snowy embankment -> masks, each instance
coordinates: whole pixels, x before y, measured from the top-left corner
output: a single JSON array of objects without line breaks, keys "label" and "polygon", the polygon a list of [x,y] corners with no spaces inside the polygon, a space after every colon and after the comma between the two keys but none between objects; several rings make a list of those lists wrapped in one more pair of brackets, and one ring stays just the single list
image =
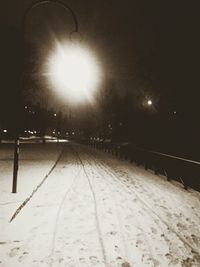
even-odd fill
[{"label": "snowy embankment", "polygon": [[[71,143],[66,143],[63,147],[63,152],[55,167],[37,191],[33,191],[52,167],[59,155],[60,151],[59,147],[47,145],[45,153],[38,145],[32,147],[31,153],[27,151],[21,157],[21,166],[19,176],[19,192],[18,196],[9,193],[8,182],[10,178],[9,157],[9,150],[4,151],[0,158],[5,165],[1,179],[1,214],[2,230],[0,236],[0,265],[5,267],[12,266],[30,266],[109,267],[141,267],[145,266],[176,267],[200,267],[200,194],[192,190],[186,191],[177,184],[168,183],[164,177],[159,177],[134,165],[127,162],[118,160],[108,154],[89,148]],[[17,209],[18,211],[12,222],[8,222]],[[29,189],[22,192],[20,188]],[[24,201],[25,205],[21,206]]]}]

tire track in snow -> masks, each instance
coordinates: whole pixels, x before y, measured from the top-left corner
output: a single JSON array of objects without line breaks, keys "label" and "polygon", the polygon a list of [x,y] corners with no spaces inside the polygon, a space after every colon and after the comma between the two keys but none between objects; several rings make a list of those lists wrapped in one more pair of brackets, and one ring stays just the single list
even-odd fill
[{"label": "tire track in snow", "polygon": [[[126,261],[128,253],[127,251],[128,251],[125,241],[125,237],[124,239],[122,228],[124,227],[122,227],[122,223],[120,218],[121,216],[118,208],[116,202],[117,202],[115,196],[114,199],[114,206],[118,222],[118,224],[120,231],[119,231],[121,239],[123,244],[124,250],[125,251],[124,254],[125,256],[124,258]],[[101,175],[100,174],[96,164],[91,164],[91,161],[88,161],[87,159],[87,161],[90,166],[92,170],[96,169],[96,173],[95,173],[92,171],[93,174],[98,174],[99,177],[105,181],[103,182],[107,184],[107,189],[108,187],[111,194],[112,191],[110,186],[110,182],[109,184],[105,178]]]},{"label": "tire track in snow", "polygon": [[66,200],[72,188],[75,184],[76,183],[81,171],[81,169],[80,169],[75,176],[73,180],[73,181],[70,186],[67,190],[62,199],[58,208],[58,210],[56,216],[55,224],[53,234],[52,245],[51,252],[50,256],[49,256],[51,260],[50,262],[50,266],[53,266],[54,262],[53,256],[54,256],[55,247],[56,239],[57,232],[59,219],[61,211]]},{"label": "tire track in snow", "polygon": [[[145,251],[143,251],[143,256],[147,256],[148,255],[148,260],[150,259],[154,267],[159,265],[156,264],[157,261],[155,260],[156,258],[155,253],[152,249],[150,245],[150,241],[149,238],[145,232],[145,228],[141,220],[140,221],[138,217],[133,218],[137,221],[137,225],[141,226],[139,228],[143,237],[144,241],[148,248],[149,253],[150,254],[145,254]],[[95,167],[97,172],[101,178],[102,178],[109,188],[113,187],[113,185],[115,186],[117,185],[110,182],[104,178],[104,174],[106,173],[107,174],[110,176],[111,173],[110,173],[107,168],[106,170],[103,165],[104,171],[105,173],[103,173],[102,165],[95,159],[97,158],[93,156],[92,158],[95,163],[95,165],[92,165],[88,160],[88,162],[93,168]],[[118,214],[118,219],[120,226],[121,231],[119,232],[123,233],[122,228],[122,223],[119,215]],[[129,255],[127,251],[128,251],[127,246],[126,246],[124,241],[123,240],[125,251],[126,249],[126,255]],[[88,155],[86,156],[91,158],[91,154],[85,154]],[[123,237],[122,239],[124,240],[125,238]],[[128,257],[126,256],[125,258],[127,259]],[[118,212],[120,211],[117,208]],[[109,191],[112,192],[112,190]],[[114,201],[116,202],[116,200]],[[114,204],[116,205],[116,203]]]},{"label": "tire track in snow", "polygon": [[98,232],[99,242],[101,247],[103,259],[104,261],[104,265],[107,267],[109,266],[104,244],[103,240],[102,233],[100,225],[98,211],[97,202],[94,189],[92,185],[92,183],[89,177],[83,162],[79,155],[78,151],[74,149],[74,146],[73,148],[82,166],[85,176],[87,180],[93,197],[94,203],[95,214],[96,226]]},{"label": "tire track in snow", "polygon": [[[110,183],[109,181],[109,186],[108,184],[108,180],[105,179],[104,176],[106,172],[109,176],[111,176],[107,169],[103,171],[101,163],[99,163],[99,162],[94,155],[91,155],[91,151],[90,150],[86,152],[85,146],[84,148],[81,152],[85,154],[91,161],[92,158],[93,162],[97,162],[93,165],[91,162],[88,161],[91,167],[92,168],[96,167],[97,172],[99,175],[104,181],[109,187],[113,187],[113,184],[116,188],[116,183]],[[156,267],[155,262],[156,262],[154,254],[155,254],[152,250],[150,245],[150,241],[148,236],[146,235],[144,226],[141,220],[140,223],[136,216],[134,219],[137,221],[137,225],[141,225],[140,230],[144,238],[145,244],[146,244],[148,248],[149,254],[146,254],[142,256],[147,256],[147,260],[149,257],[152,263],[154,267],[155,265]],[[128,264],[127,261],[125,264]],[[130,265],[126,265],[128,266]],[[111,191],[112,193],[112,190]],[[122,227],[121,228],[122,230]],[[145,251],[144,252],[145,254]],[[123,267],[123,264],[122,265]]]},{"label": "tire track in snow", "polygon": [[[58,225],[60,214],[62,210],[64,204],[71,190],[76,183],[80,174],[81,170],[81,168],[80,168],[75,175],[75,178],[74,176],[73,180],[63,196],[59,206],[58,209],[56,216],[55,224],[53,234],[52,245],[51,252],[49,256],[50,260],[50,266],[53,266],[54,264],[54,259],[53,259],[55,248],[56,238],[58,227]],[[70,145],[71,151],[73,151],[73,150]]]}]

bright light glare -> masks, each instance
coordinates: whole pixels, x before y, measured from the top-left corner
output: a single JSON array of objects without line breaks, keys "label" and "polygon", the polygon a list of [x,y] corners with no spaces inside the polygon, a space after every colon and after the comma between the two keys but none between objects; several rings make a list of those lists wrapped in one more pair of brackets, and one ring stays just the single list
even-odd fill
[{"label": "bright light glare", "polygon": [[60,96],[66,98],[70,102],[74,103],[75,102],[92,101],[93,97],[99,81],[100,75],[99,76],[100,71],[99,66],[93,54],[88,50],[77,45],[69,44],[62,45],[58,43],[54,52],[49,56],[48,61],[46,75],[47,73],[50,82],[56,92],[60,94]]},{"label": "bright light glare", "polygon": [[148,102],[147,102],[150,107],[152,104],[152,100],[148,100]]}]

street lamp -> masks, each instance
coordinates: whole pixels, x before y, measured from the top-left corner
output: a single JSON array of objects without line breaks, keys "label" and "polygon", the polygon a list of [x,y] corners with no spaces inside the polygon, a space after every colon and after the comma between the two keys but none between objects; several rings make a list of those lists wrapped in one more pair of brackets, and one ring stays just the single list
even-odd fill
[{"label": "street lamp", "polygon": [[71,15],[74,22],[74,26],[75,28],[73,32],[71,33],[78,33],[79,31],[78,21],[76,16],[74,12],[66,3],[61,0],[36,0],[36,1],[30,4],[26,10],[23,17],[23,33],[25,28],[26,19],[30,11],[35,8],[42,5],[49,4],[49,3],[56,4],[62,7],[66,10],[70,12]]},{"label": "street lamp", "polygon": [[[74,24],[74,31],[70,34],[77,33],[78,33],[78,21],[75,14],[71,8],[65,3],[61,0],[38,0],[29,5],[24,14],[22,21],[22,31],[23,37],[24,39],[25,26],[26,20],[28,15],[31,10],[39,6],[47,4],[56,4],[62,7],[66,10],[69,11],[72,17]],[[13,172],[13,176],[12,193],[16,193],[17,191],[17,180],[19,161],[19,147],[20,143],[19,138],[19,128],[17,127],[15,131],[15,136],[14,155],[14,161]],[[18,114],[17,118],[18,122],[20,118],[19,115],[19,106],[17,109],[17,114]]]},{"label": "street lamp", "polygon": [[54,49],[50,53],[47,58],[46,63],[44,66],[43,75],[46,76],[50,88],[68,102],[68,104],[79,104],[87,102],[93,102],[93,98],[99,82],[100,78],[100,69],[99,64],[95,56],[90,49],[82,45],[76,44],[69,42],[60,42],[56,41]]}]

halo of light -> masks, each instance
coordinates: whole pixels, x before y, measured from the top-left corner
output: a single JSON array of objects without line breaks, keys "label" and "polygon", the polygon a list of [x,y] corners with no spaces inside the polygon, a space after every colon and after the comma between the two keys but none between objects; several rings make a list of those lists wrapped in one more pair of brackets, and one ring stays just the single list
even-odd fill
[{"label": "halo of light", "polygon": [[62,45],[59,43],[57,43],[56,47],[49,56],[47,61],[46,70],[45,74],[48,75],[48,80],[53,90],[57,93],[62,97],[67,98],[65,99],[72,103],[79,102],[92,101],[100,79],[100,68],[98,63],[95,57],[92,52],[85,48],[78,45],[72,44],[66,44]]}]

